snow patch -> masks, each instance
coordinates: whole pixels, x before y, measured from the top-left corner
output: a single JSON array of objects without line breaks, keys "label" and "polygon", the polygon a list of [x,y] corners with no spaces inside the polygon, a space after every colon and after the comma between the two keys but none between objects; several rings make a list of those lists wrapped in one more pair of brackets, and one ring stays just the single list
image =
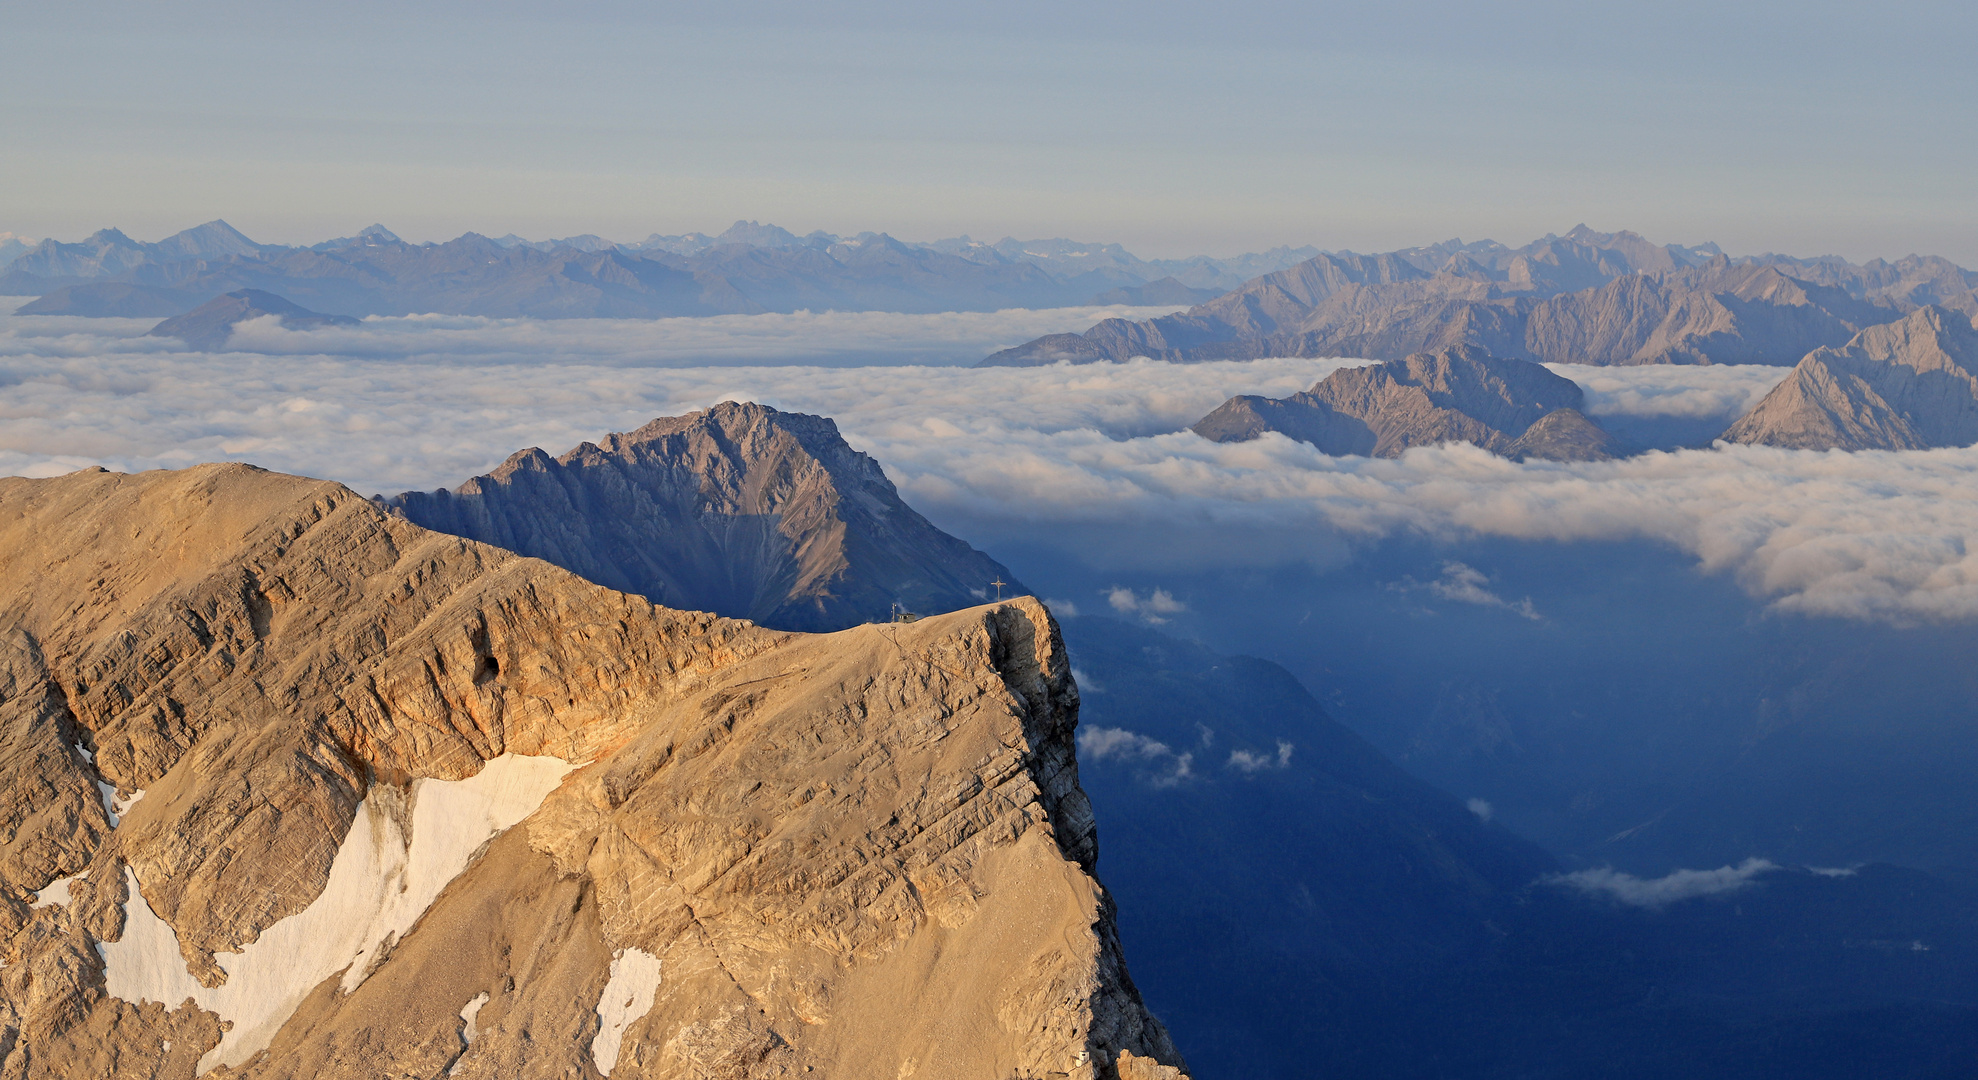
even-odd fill
[{"label": "snow patch", "polygon": [[335,857],[323,893],[304,910],[274,923],[240,953],[214,956],[228,977],[222,987],[204,988],[190,974],[172,928],[157,917],[143,897],[134,871],[126,869],[129,891],[121,940],[99,944],[108,993],[130,1002],[155,1001],[173,1009],[188,998],[234,1025],[199,1062],[196,1075],[220,1065],[238,1066],[264,1048],[302,1000],[324,980],[342,971],[341,990],[354,992],[388,948],[409,931],[430,904],[484,844],[534,811],[574,766],[557,758],[508,755],[487,762],[478,774],[462,781],[414,780],[406,792],[376,786],[364,799]]},{"label": "snow patch", "polygon": [[620,1052],[625,1029],[646,1015],[652,1006],[661,975],[661,961],[655,956],[635,947],[618,952],[611,963],[609,979],[595,1007],[601,1026],[591,1045],[591,1053],[598,1072],[608,1077],[614,1068]]},{"label": "snow patch", "polygon": [[86,873],[57,879],[36,893],[31,909],[38,909],[55,905],[66,905],[70,899],[70,887],[73,882],[86,876]]},{"label": "snow patch", "polygon": [[118,798],[118,787],[102,780],[96,780],[100,799],[110,825],[113,829],[119,826],[123,815],[143,796],[144,790],[139,790],[127,799]]},{"label": "snow patch", "polygon": [[464,1026],[461,1033],[462,1053],[449,1068],[447,1075],[457,1075],[464,1066],[466,1052],[471,1046],[477,1036],[476,1018],[478,1013],[490,1000],[490,995],[484,991],[464,1005],[459,1014]]}]

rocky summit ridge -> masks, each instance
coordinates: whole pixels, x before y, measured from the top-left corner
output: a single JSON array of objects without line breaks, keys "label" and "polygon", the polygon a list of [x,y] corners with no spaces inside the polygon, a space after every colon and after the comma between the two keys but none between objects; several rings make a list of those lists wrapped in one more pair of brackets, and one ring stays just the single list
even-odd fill
[{"label": "rocky summit ridge", "polygon": [[93,469],[50,480],[0,479],[0,941],[0,1077],[640,1077],[1173,1076],[1181,1063],[1127,976],[1072,746],[1078,697],[1055,623],[1032,599],[822,636],[779,632],[606,589],[535,559],[419,527],[336,484],[220,464],[126,476]]},{"label": "rocky summit ridge", "polygon": [[1787,378],[1723,434],[1724,441],[1801,449],[1902,450],[1968,446],[1978,442],[1978,332],[1965,314],[1927,305],[1897,322],[1865,328],[1842,348],[1821,348],[1806,355]]},{"label": "rocky summit ridge", "polygon": [[1457,346],[1412,355],[1404,359],[1335,371],[1308,390],[1282,399],[1249,395],[1235,396],[1193,426],[1194,432],[1217,442],[1241,442],[1273,431],[1312,444],[1326,454],[1395,457],[1412,447],[1464,441],[1513,459],[1600,460],[1617,454],[1615,440],[1582,414],[1583,393],[1578,385],[1533,362],[1496,357],[1476,347]]},{"label": "rocky summit ridge", "polygon": [[710,611],[783,629],[827,631],[889,618],[896,605],[919,614],[956,610],[992,599],[997,579],[1008,596],[1024,592],[1005,566],[937,528],[902,501],[876,460],[848,446],[831,419],[749,403],[724,402],[685,416],[656,419],[637,430],[585,443],[555,458],[536,448],[519,452],[490,474],[471,479],[452,491],[408,492],[380,502],[388,511],[427,528],[463,536],[552,562],[600,584],[678,608]]}]

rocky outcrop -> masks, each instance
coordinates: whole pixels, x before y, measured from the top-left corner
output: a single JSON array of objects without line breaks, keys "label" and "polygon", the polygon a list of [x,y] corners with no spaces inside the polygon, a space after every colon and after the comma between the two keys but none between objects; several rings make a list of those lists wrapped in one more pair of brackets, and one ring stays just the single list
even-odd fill
[{"label": "rocky outcrop", "polygon": [[1072,751],[1077,697],[1055,623],[1030,599],[821,637],[780,633],[607,590],[534,559],[417,527],[340,486],[231,465],[129,475],[92,470],[53,480],[0,479],[0,768],[7,770],[0,868],[0,1077],[231,1076],[689,1077],[1113,1076],[1181,1062],[1127,977],[1108,898],[1093,876],[1096,836]]},{"label": "rocky outcrop", "polygon": [[1548,413],[1532,424],[1503,453],[1514,460],[1587,461],[1606,460],[1621,456],[1625,452],[1617,439],[1594,423],[1576,408],[1566,407]]},{"label": "rocky outcrop", "polygon": [[875,460],[848,447],[829,418],[783,412],[755,403],[724,402],[702,412],[655,420],[632,433],[610,435],[552,458],[538,448],[518,452],[491,474],[471,479],[454,491],[409,492],[381,502],[390,512],[421,525],[544,559],[595,582],[673,607],[709,611],[785,629],[826,631],[889,618],[895,604],[923,615],[971,606],[993,597],[992,581],[1003,580],[1007,596],[1023,592],[1005,567],[934,526],[904,503]]},{"label": "rocky outcrop", "polygon": [[336,326],[358,326],[359,320],[345,315],[328,315],[306,309],[280,296],[254,289],[240,289],[218,297],[191,311],[162,321],[150,331],[147,336],[176,337],[196,349],[217,350],[225,347],[237,325],[248,320],[271,315],[278,317],[283,327],[290,330],[305,330]]},{"label": "rocky outcrop", "polygon": [[1395,457],[1412,447],[1464,441],[1509,456],[1579,460],[1611,456],[1613,444],[1578,411],[1584,394],[1575,383],[1531,362],[1498,358],[1474,347],[1454,347],[1384,363],[1336,371],[1309,390],[1281,400],[1245,395],[1233,398],[1193,426],[1196,433],[1217,442],[1247,441],[1273,431],[1313,444],[1326,454]]},{"label": "rocky outcrop", "polygon": [[1806,355],[1785,380],[1723,434],[1724,441],[1802,449],[1897,450],[1968,446],[1978,441],[1978,333],[1967,316],[1933,306],[1921,308],[1899,322],[1864,329],[1843,348],[1821,348]]}]

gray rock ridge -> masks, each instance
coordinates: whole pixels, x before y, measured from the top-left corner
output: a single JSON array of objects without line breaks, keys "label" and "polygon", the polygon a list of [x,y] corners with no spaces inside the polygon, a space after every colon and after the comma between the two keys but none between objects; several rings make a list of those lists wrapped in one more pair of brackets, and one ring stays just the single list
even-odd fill
[{"label": "gray rock ridge", "polygon": [[1722,435],[1727,442],[1801,449],[1902,450],[1968,446],[1978,442],[1978,333],[1967,314],[1928,305],[1895,322],[1864,329],[1842,348],[1821,348],[1807,354],[1784,381]]},{"label": "gray rock ridge", "polygon": [[269,315],[277,316],[284,328],[292,330],[316,329],[334,326],[358,326],[360,321],[352,317],[311,311],[280,296],[253,289],[240,289],[216,298],[187,313],[166,319],[149,331],[147,336],[180,338],[195,349],[216,350],[224,348],[238,323]]},{"label": "gray rock ridge", "polygon": [[1457,251],[1438,263],[1426,249],[1377,256],[1321,255],[1295,267],[1256,278],[1236,290],[1178,314],[1140,322],[1107,319],[1080,335],[1055,334],[989,356],[984,367],[1122,361],[1138,356],[1181,362],[1288,356],[1349,356],[1389,359],[1452,345],[1477,345],[1503,356],[1550,362],[1613,365],[1671,363],[1792,363],[1812,349],[1841,345],[1866,326],[1894,321],[1922,301],[1978,311],[1973,275],[1941,260],[1916,259],[1856,266],[1835,260],[1804,261],[1771,256],[1736,261],[1698,249],[1658,249],[1635,236],[1577,230],[1518,251]]},{"label": "gray rock ridge", "polygon": [[960,609],[994,598],[993,580],[1005,581],[1004,596],[1024,592],[1005,566],[938,529],[903,501],[876,461],[848,446],[830,419],[726,401],[687,416],[658,419],[633,432],[606,436],[553,458],[539,449],[521,450],[496,470],[449,491],[409,492],[379,502],[392,513],[418,524],[544,559],[600,584],[677,608],[709,611],[783,629],[825,631],[887,619],[896,603],[920,615]]},{"label": "gray rock ridge", "polygon": [[[238,979],[288,995],[224,1075],[262,1079],[332,1076],[896,1077],[937,1061],[959,1074],[1115,1080],[1123,1052],[1179,1068],[1180,1058],[1128,978],[1108,897],[1093,875],[1097,839],[1072,748],[1078,698],[1059,629],[1040,603],[1026,598],[898,625],[803,636],[649,604],[546,564],[395,519],[342,486],[227,464],[124,476],[93,469],[50,480],[0,479],[0,720],[8,836],[0,851],[0,1074],[21,1078],[194,1077],[256,1004],[219,994]],[[395,829],[492,832],[359,972],[316,966],[300,984],[283,972],[308,958],[253,953],[326,896],[345,851],[374,852],[383,822]],[[472,806],[443,819],[446,789],[525,759],[556,768],[498,827]],[[641,956],[658,973],[600,1051],[620,960]],[[329,914],[358,924],[391,906],[395,888]]]},{"label": "gray rock ridge", "polygon": [[1528,361],[1496,357],[1475,346],[1454,346],[1393,361],[1336,371],[1310,389],[1283,399],[1236,396],[1193,426],[1194,432],[1217,442],[1247,441],[1273,431],[1310,443],[1329,455],[1396,457],[1411,447],[1465,441],[1499,454],[1521,459],[1594,460],[1615,456],[1615,442],[1580,412],[1584,394],[1578,385]]}]

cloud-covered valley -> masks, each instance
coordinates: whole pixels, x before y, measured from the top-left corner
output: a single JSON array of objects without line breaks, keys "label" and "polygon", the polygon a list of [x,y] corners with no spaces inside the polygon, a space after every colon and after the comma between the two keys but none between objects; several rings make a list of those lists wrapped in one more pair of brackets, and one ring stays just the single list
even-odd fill
[{"label": "cloud-covered valley", "polygon": [[[353,330],[297,332],[249,325],[233,344],[261,349],[204,355],[142,334],[148,325],[112,320],[0,318],[0,473],[47,476],[91,464],[133,470],[230,459],[340,480],[367,493],[451,485],[532,444],[557,453],[583,440],[732,397],[834,416],[852,444],[875,455],[918,509],[981,546],[1021,541],[1076,544],[1094,564],[1327,562],[1395,533],[1565,541],[1651,539],[1685,551],[1701,566],[1790,611],[1904,621],[1978,616],[1978,561],[1966,549],[1978,522],[1978,449],[1846,454],[1745,447],[1648,453],[1615,462],[1516,464],[1464,445],[1412,450],[1398,460],[1329,457],[1280,435],[1233,445],[1199,439],[1185,427],[1235,393],[1288,394],[1355,360],[1287,360],[1179,365],[1148,363],[1031,369],[773,363],[823,355],[888,364],[902,357],[975,355],[999,341],[1036,332],[1041,312],[983,315],[800,315],[664,321],[372,320]],[[1592,414],[1730,420],[1784,375],[1782,368],[1558,368],[1587,387]]]}]

